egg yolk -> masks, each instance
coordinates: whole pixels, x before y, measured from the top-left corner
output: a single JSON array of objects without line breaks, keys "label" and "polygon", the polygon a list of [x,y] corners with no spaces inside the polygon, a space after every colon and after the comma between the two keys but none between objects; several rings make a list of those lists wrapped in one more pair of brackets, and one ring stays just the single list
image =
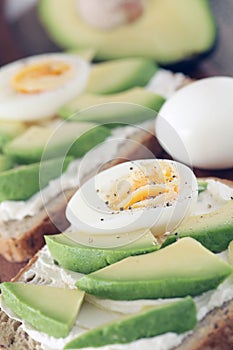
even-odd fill
[{"label": "egg yolk", "polygon": [[178,196],[179,187],[178,184],[178,176],[174,168],[169,164],[161,162],[159,165],[144,165],[141,169],[131,167],[129,176],[120,179],[115,183],[111,193],[106,196],[106,203],[111,210],[119,211],[146,207],[169,206],[175,201]]},{"label": "egg yolk", "polygon": [[11,82],[12,87],[15,91],[26,94],[32,94],[39,93],[55,89],[63,85],[67,80],[70,76],[71,66],[65,62],[60,61],[50,60],[51,61],[42,62],[34,64],[27,65],[14,75]]}]

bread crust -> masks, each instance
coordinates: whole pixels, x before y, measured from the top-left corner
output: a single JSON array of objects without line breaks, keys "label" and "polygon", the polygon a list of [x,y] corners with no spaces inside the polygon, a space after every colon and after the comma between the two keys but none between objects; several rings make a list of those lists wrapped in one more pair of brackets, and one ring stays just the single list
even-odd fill
[{"label": "bread crust", "polygon": [[[182,344],[172,350],[233,350],[233,299],[221,305],[223,306],[216,308],[207,314],[201,322],[200,321],[191,334],[185,338]],[[5,350],[42,350],[41,344],[33,341],[20,327],[20,323],[11,319],[2,311],[0,311],[0,349]],[[12,281],[19,281],[27,270],[28,271],[38,258],[36,254],[30,261],[18,274]],[[233,181],[229,180],[214,178],[200,178],[200,180],[215,179],[233,188]],[[3,334],[9,334],[8,338]],[[24,338],[28,341],[23,341]],[[20,344],[21,347],[16,347]],[[19,343],[19,338],[21,339]]]},{"label": "bread crust", "polygon": [[[51,200],[46,207],[43,207],[36,216],[29,217],[29,216],[20,221],[16,220],[12,220],[7,222],[1,223],[0,227],[0,254],[9,261],[14,262],[21,262],[29,259],[45,244],[43,234],[55,234],[67,228],[70,225],[65,216],[65,209],[69,200],[75,192],[76,189],[70,189],[59,195],[55,200]],[[9,238],[3,238],[8,234]],[[1,231],[5,234],[1,235]],[[14,236],[11,237],[13,232]]]}]

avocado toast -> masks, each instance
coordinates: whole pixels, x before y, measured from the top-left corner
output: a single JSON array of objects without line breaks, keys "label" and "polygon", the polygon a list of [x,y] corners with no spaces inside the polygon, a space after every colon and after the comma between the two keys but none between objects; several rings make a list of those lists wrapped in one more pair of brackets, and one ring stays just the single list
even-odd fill
[{"label": "avocado toast", "polygon": [[[179,310],[171,316],[173,311],[169,311],[169,320],[180,319],[182,324],[186,324],[186,330],[193,329],[190,333],[184,330],[178,331],[178,328],[173,328],[173,333],[168,333],[164,330],[160,336],[156,336],[156,330],[153,331],[155,336],[143,333],[143,326],[141,332],[137,332],[143,339],[136,341],[136,335],[130,338],[130,330],[131,324],[136,325],[134,318],[135,313],[140,312],[142,318],[144,314],[148,323],[150,318],[148,313],[155,309],[152,319],[155,323],[158,316],[158,312],[156,308],[160,305],[159,310],[163,310],[164,302],[169,303],[175,307],[174,300],[186,300],[184,299],[170,299],[164,300],[163,304],[160,304],[159,300],[139,300],[135,302],[131,301],[120,301],[103,299],[93,295],[87,295],[83,306],[82,313],[78,316],[75,328],[77,333],[73,333],[72,339],[75,339],[79,333],[78,329],[84,326],[93,330],[80,335],[74,343],[68,344],[66,348],[74,348],[102,346],[111,343],[111,335],[115,333],[116,340],[120,330],[121,324],[116,322],[125,314],[125,316],[130,313],[132,321],[128,322],[125,317],[125,326],[129,334],[126,338],[126,344],[120,346],[116,345],[116,349],[121,348],[133,349],[139,346],[145,348],[153,346],[157,349],[164,349],[165,344],[167,349],[231,349],[231,326],[233,315],[232,298],[232,281],[230,276],[225,282],[221,283],[218,287],[198,296],[194,297],[195,304],[197,309],[197,316],[191,302],[188,314],[184,317],[186,321],[180,317],[183,311]],[[38,285],[42,284],[62,288],[68,285],[73,288],[77,280],[81,281],[79,273],[70,272],[55,264],[47,248],[44,248],[38,255],[34,257],[27,267],[16,277],[15,281],[20,282]],[[42,339],[51,349],[56,348],[62,349],[64,345],[56,345],[56,340],[52,337],[49,344],[48,338],[37,332],[31,332],[31,328],[25,322],[23,327],[20,326],[20,322],[15,320],[11,311],[3,303],[3,309],[7,311],[8,318],[4,312],[1,313],[1,343],[4,348],[14,349],[18,348],[23,349],[42,349],[40,342],[31,339]],[[211,192],[210,188],[224,182],[223,180],[214,181],[208,178],[209,190],[202,191],[199,195],[199,205],[205,204],[206,208],[209,204],[214,205],[214,200],[210,204],[208,194]],[[226,253],[221,253],[220,256],[212,253],[194,239],[198,247],[207,251],[215,258],[225,265],[228,270],[227,275],[231,274],[232,267],[226,262]],[[164,253],[167,257],[166,249],[175,246],[175,244],[185,242],[186,238],[179,238],[177,243],[173,243],[164,248],[160,248],[160,254]],[[108,321],[112,320],[105,333],[100,333],[103,326],[101,324],[104,320]],[[222,220],[218,219],[219,224],[225,225],[224,215],[225,209],[222,209]],[[230,187],[233,183],[226,181],[230,196],[232,191]],[[166,312],[161,311],[161,325],[165,318]],[[95,318],[97,314],[103,321],[94,321]],[[186,246],[186,251],[190,258],[192,254]],[[157,254],[155,249],[154,253],[146,253],[140,257],[153,254]],[[209,249],[214,251],[216,248],[215,243]],[[202,236],[208,235],[208,226],[205,234],[203,230]],[[190,267],[197,271],[195,265],[190,264]],[[131,298],[123,295],[121,299],[127,299]],[[139,283],[141,276],[136,272]],[[182,266],[185,270],[190,269],[183,264]],[[216,224],[216,235],[218,232],[218,224]],[[195,327],[195,317],[197,317],[197,324]],[[178,256],[182,257],[182,249]],[[178,264],[176,270],[178,272],[179,263],[175,262]],[[11,332],[12,327],[14,327],[14,333]],[[210,263],[210,267],[213,268],[213,263]],[[223,200],[221,208],[225,205]],[[26,336],[25,331],[31,336]],[[201,231],[197,228],[197,234]],[[93,340],[91,337],[91,331],[93,334]],[[71,340],[71,338],[67,338],[67,342]],[[208,212],[202,216],[209,215]],[[22,318],[16,317],[19,321]],[[223,242],[219,242],[220,247]],[[108,267],[113,267],[116,263]],[[181,332],[181,336],[176,334]],[[199,255],[196,251],[195,256]],[[126,258],[122,262],[126,262]],[[192,321],[190,317],[194,317]],[[106,337],[102,335],[106,333]],[[195,226],[192,227],[195,231]]]},{"label": "avocado toast", "polygon": [[[0,252],[8,261],[27,261],[44,243],[43,234],[48,233],[54,233],[64,230],[68,225],[64,213],[67,203],[77,187],[76,183],[70,185],[62,191],[58,191],[54,182],[52,196],[43,195],[43,200],[39,199],[38,182],[30,193],[28,184],[34,181],[31,167],[37,163],[37,178],[41,169],[39,163],[41,159],[49,163],[57,157],[63,156],[69,144],[73,142],[69,156],[80,159],[91,149],[114,133],[110,128],[99,125],[103,123],[97,108],[89,109],[94,102],[89,97],[89,93],[99,103],[103,103],[102,98],[108,103],[112,102],[118,104],[122,100],[124,105],[135,102],[142,95],[140,102],[142,106],[158,109],[165,99],[143,87],[157,71],[157,66],[150,60],[133,58],[124,60],[118,60],[104,64],[93,65],[90,76],[90,81],[87,86],[84,94],[80,96],[81,100],[81,108],[86,108],[95,112],[90,114],[78,113],[78,119],[70,121],[70,115],[76,112],[76,98],[59,110],[59,117],[34,123],[10,121],[1,121],[1,130],[0,134],[2,155],[0,161],[2,194],[0,207],[1,212],[0,233],[1,248]],[[127,147],[120,146],[114,155],[108,154],[106,167],[111,165],[115,162],[134,157],[144,157],[148,149],[155,151],[158,147],[153,135],[153,124],[151,120],[150,132],[144,131],[140,128],[134,131],[123,127],[118,133],[124,139],[128,139]],[[131,111],[128,107],[129,121],[125,120],[127,111],[123,105],[122,111],[115,108],[114,114],[111,123],[115,123],[118,116],[121,111],[121,119],[116,121],[120,124],[125,123],[141,122],[153,117],[155,112],[147,111],[143,120],[143,107],[137,111],[137,121],[134,117],[136,110]],[[20,182],[21,172],[27,174],[31,172],[31,176],[24,183]],[[36,210],[32,209],[31,199],[33,196],[38,203]],[[182,85],[187,80],[179,75],[179,81],[176,86]],[[103,73],[105,77],[102,81],[102,85],[98,86],[97,82]],[[11,178],[17,179],[13,187],[9,186]],[[109,75],[112,71],[116,77],[109,80]],[[50,141],[45,154],[44,149],[45,145],[50,138]],[[147,69],[147,74],[142,75],[141,71]],[[74,136],[78,138],[77,142],[73,144]],[[43,191],[45,193],[48,184],[39,188],[46,187]],[[112,160],[116,155],[120,160]],[[82,115],[85,115],[85,121],[81,120]],[[59,178],[61,171],[54,177]],[[170,84],[164,81],[164,86]],[[100,114],[103,116],[103,107]],[[69,119],[63,122],[62,118]],[[174,79],[172,73],[170,79]],[[98,95],[102,92],[106,95]],[[144,150],[140,146],[144,144]],[[94,118],[92,123],[90,117]],[[105,118],[104,123],[109,120]],[[108,110],[106,115],[110,115]],[[100,163],[105,161],[100,159]],[[56,136],[52,137],[53,132]]]}]

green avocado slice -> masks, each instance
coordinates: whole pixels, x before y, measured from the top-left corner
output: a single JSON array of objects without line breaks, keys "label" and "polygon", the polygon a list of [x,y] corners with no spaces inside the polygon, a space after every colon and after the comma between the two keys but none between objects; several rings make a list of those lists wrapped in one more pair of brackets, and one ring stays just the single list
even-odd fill
[{"label": "green avocado slice", "polygon": [[65,345],[65,349],[77,349],[91,347],[98,347],[110,344],[116,344],[127,343],[142,338],[147,338],[163,334],[169,332],[174,332],[179,334],[194,328],[196,324],[196,306],[191,297],[187,297],[185,298],[174,302],[163,304],[159,306],[146,308],[142,311],[136,314],[122,318],[116,321],[104,325],[87,332]]},{"label": "green avocado slice", "polygon": [[58,127],[33,126],[27,129],[25,133],[16,138],[6,145],[4,149],[4,153],[12,158],[19,163],[27,164],[29,163],[38,162],[42,159],[44,160],[62,156],[71,155],[77,158],[82,157],[87,152],[98,144],[102,142],[110,135],[110,131],[105,127],[89,123],[64,122]]},{"label": "green avocado slice", "polygon": [[101,59],[109,59],[129,57],[145,57],[153,59],[160,64],[173,64],[198,55],[209,50],[213,46],[216,36],[216,28],[215,24],[208,0],[178,0],[174,1],[168,0],[148,0],[146,8],[142,16],[137,20],[129,24],[110,30],[99,30],[85,23],[78,13],[77,8],[76,0],[60,0],[57,7],[57,0],[40,0],[39,5],[39,13],[41,21],[51,38],[60,46],[64,48],[75,48],[82,49],[91,48],[96,51],[96,58]]},{"label": "green avocado slice", "polygon": [[164,298],[181,297],[189,295],[194,296],[198,295],[204,292],[217,287],[223,280],[233,272],[233,268],[207,249],[194,239],[188,237],[179,240],[171,245],[160,250],[144,255],[129,257],[121,261],[85,276],[76,282],[76,286],[90,294],[106,298],[118,300],[128,300],[145,299]]},{"label": "green avocado slice", "polygon": [[26,130],[26,126],[24,123],[20,122],[18,122],[0,121],[0,151],[3,147],[3,146],[14,138],[22,133]]},{"label": "green avocado slice", "polygon": [[9,170],[3,171],[0,175],[0,202],[7,200],[25,200],[29,198],[47,185],[49,181],[60,176],[66,169],[73,158],[71,157],[66,157],[65,159],[61,158],[55,158],[51,160],[44,161],[40,163],[35,163],[28,165],[23,165]]},{"label": "green avocado slice", "polygon": [[129,58],[127,59],[120,59],[107,62],[100,63],[93,65],[90,74],[88,83],[86,89],[86,93],[101,94],[111,94],[119,92],[138,86],[142,87],[146,85],[153,75],[154,75],[158,68],[153,61],[148,59],[142,58]]},{"label": "green avocado slice", "polygon": [[90,122],[103,124],[106,123],[122,123],[131,124],[140,123],[149,119],[154,119],[165,101],[163,97],[139,87],[137,87],[118,93],[110,95],[83,94],[74,99],[62,107],[58,112],[59,116],[65,119],[72,116],[72,120]]},{"label": "green avocado slice", "polygon": [[12,168],[14,164],[13,160],[11,158],[4,155],[0,154],[0,173],[4,171]]},{"label": "green avocado slice", "polygon": [[129,256],[130,256],[148,253],[159,249],[159,245],[155,245],[153,234],[148,231],[147,233],[134,242],[122,247],[108,248],[99,248],[83,245],[75,242],[62,234],[49,236],[45,236],[46,243],[53,258],[57,262],[63,267],[69,270],[86,274],[100,269],[106,266],[114,263]]},{"label": "green avocado slice", "polygon": [[191,237],[199,242],[208,249],[215,253],[219,253],[227,249],[228,245],[233,239],[233,199],[223,206],[216,210],[212,212],[205,214],[190,217],[181,224],[166,240],[163,244],[163,248],[164,247],[176,241],[177,239],[185,237]]},{"label": "green avocado slice", "polygon": [[3,302],[18,316],[31,324],[36,329],[49,335],[57,338],[66,337],[69,333],[75,321],[83,301],[84,296],[84,292],[80,291],[77,289],[66,289],[40,285],[25,284],[18,282],[5,282],[0,285],[2,293]]}]

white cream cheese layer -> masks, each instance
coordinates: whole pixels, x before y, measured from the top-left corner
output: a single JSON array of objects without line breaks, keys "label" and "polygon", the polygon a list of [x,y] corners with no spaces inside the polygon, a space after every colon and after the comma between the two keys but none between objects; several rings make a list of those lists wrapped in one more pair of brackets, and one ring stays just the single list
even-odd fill
[{"label": "white cream cheese layer", "polygon": [[[78,185],[78,172],[81,159],[73,162],[65,173],[61,177],[51,181],[48,186],[41,191],[32,196],[29,200],[23,201],[5,201],[0,204],[0,221],[21,220],[27,216],[33,216],[37,214],[41,208],[60,193],[71,188],[76,188]],[[126,126],[113,129],[112,135],[99,147],[98,152],[96,151],[94,160],[92,157],[90,162],[85,164],[87,173],[96,169],[103,164],[113,159],[118,155],[118,150],[127,138],[137,132],[137,128]],[[152,78],[146,88],[155,93],[160,94],[165,97],[169,97],[185,82],[186,78],[184,75],[179,73],[175,74],[167,70],[160,69]],[[140,128],[153,130],[153,120],[140,125]],[[108,151],[106,153],[106,146]]]},{"label": "white cream cheese layer", "polygon": [[[19,320],[22,324],[22,328],[35,340],[43,344],[43,350],[61,350],[66,343],[78,335],[92,328],[117,318],[122,314],[131,314],[138,311],[147,305],[155,305],[169,301],[174,301],[175,299],[169,299],[125,301],[118,301],[102,299],[88,295],[80,313],[72,330],[67,338],[56,339],[45,334],[37,331],[16,316],[2,303],[2,309],[11,317]],[[63,288],[68,286],[73,289],[77,280],[82,277],[82,274],[69,271],[62,268],[54,264],[53,260],[46,246],[40,252],[38,260],[33,265],[30,269],[23,274],[21,281],[29,283],[44,284]],[[100,350],[137,350],[141,349],[150,350],[170,350],[181,343],[182,341],[190,332],[187,332],[180,335],[173,333],[169,333],[151,338],[138,340],[124,345],[118,344],[101,347]],[[194,298],[197,308],[197,317],[199,321],[210,311],[217,307],[219,307],[225,302],[233,299],[233,277],[231,276],[221,284],[216,290],[206,292],[199,296]],[[215,209],[224,204],[227,200],[231,200],[232,189],[229,187],[215,180],[208,180],[207,190],[200,195],[195,210],[194,214],[207,212]],[[227,251],[217,255],[227,262]],[[91,350],[95,348],[87,348]]]}]

